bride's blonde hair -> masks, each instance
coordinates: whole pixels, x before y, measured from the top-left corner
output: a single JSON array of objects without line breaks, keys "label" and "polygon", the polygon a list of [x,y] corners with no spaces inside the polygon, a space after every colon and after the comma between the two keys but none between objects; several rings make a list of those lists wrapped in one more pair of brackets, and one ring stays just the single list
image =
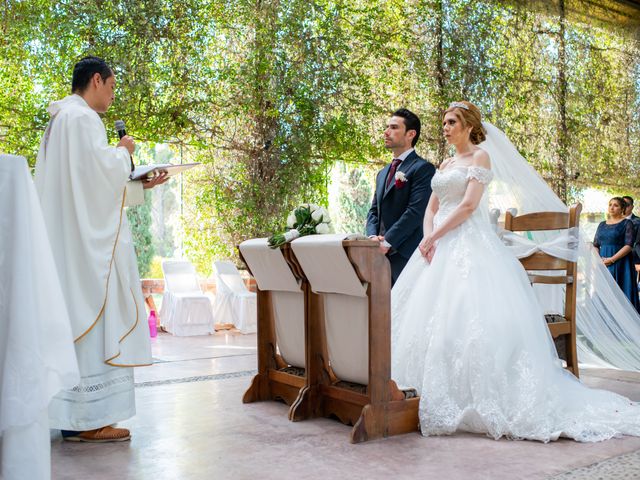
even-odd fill
[{"label": "bride's blonde hair", "polygon": [[464,127],[471,126],[470,141],[476,145],[481,143],[486,140],[486,130],[482,125],[482,116],[480,110],[473,103],[466,101],[458,101],[450,104],[448,108],[443,112],[441,120],[444,120],[445,115],[450,112],[454,113],[463,126]]}]

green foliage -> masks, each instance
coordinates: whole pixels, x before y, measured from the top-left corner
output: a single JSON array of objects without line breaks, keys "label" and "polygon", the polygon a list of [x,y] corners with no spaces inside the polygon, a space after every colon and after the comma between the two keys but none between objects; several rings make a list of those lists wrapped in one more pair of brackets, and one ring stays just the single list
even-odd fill
[{"label": "green foliage", "polygon": [[[182,225],[160,222],[152,241],[158,253],[170,257],[176,247],[172,239],[180,233],[184,252],[203,273],[210,272],[212,259],[235,257],[235,246],[244,239],[282,230],[287,212],[302,202],[327,204],[329,173],[336,162],[347,163],[350,189],[342,188],[341,206],[345,209],[343,229],[361,231],[373,183],[369,170],[389,158],[380,141],[385,117],[401,105],[419,113],[424,124],[418,151],[436,164],[448,154],[441,135],[440,114],[451,100],[467,99],[479,105],[486,118],[505,130],[515,144],[562,197],[572,198],[580,188],[600,185],[638,195],[640,188],[640,60],[638,11],[627,2],[572,0],[545,2],[537,0],[285,0],[212,0],[89,2],[30,0],[4,3],[0,16],[0,150],[25,155],[32,166],[48,117],[45,106],[68,93],[73,64],[88,53],[105,57],[115,68],[118,85],[115,104],[103,118],[114,142],[113,119],[124,118],[129,132],[147,146],[138,149],[136,158],[160,161],[164,154],[173,161],[200,161],[205,165],[182,176],[182,195],[175,183],[153,193],[153,217],[160,218],[182,198]],[[146,255],[146,233],[139,235],[141,255]],[[161,153],[156,144],[171,145]]]},{"label": "green foliage", "polygon": [[348,165],[341,164],[337,166],[340,180],[338,187],[339,189],[337,202],[339,206],[338,210],[339,214],[336,219],[336,229],[341,232],[356,233],[364,234],[367,215],[371,205],[372,189],[372,185],[374,185],[374,176],[368,175],[366,170],[361,168],[354,168]]},{"label": "green foliage", "polygon": [[149,265],[149,269],[147,273],[147,278],[159,279],[163,279],[164,275],[162,269],[162,261],[165,259],[162,257],[157,255],[153,257],[153,258]]},{"label": "green foliage", "polygon": [[[174,177],[167,182],[147,192],[152,220],[152,224],[150,228],[153,249],[157,255],[167,258],[173,257],[175,247],[174,231],[175,227],[174,213],[178,207],[176,195],[179,195],[181,177]],[[175,153],[171,147],[150,142],[136,144],[136,150],[134,154],[136,163],[143,165],[157,163],[171,163],[176,161]]]},{"label": "green foliage", "polygon": [[140,278],[145,278],[149,274],[151,263],[155,254],[150,229],[152,220],[150,212],[150,197],[147,193],[143,204],[127,208],[126,212],[135,248]]}]

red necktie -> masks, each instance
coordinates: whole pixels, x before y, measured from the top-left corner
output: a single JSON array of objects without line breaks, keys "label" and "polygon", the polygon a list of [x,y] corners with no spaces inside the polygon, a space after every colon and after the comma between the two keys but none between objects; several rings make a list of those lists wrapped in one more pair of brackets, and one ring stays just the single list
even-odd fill
[{"label": "red necktie", "polygon": [[397,159],[393,159],[391,166],[389,170],[388,175],[386,182],[385,189],[388,188],[391,183],[395,178],[395,173],[397,168],[403,160]]}]

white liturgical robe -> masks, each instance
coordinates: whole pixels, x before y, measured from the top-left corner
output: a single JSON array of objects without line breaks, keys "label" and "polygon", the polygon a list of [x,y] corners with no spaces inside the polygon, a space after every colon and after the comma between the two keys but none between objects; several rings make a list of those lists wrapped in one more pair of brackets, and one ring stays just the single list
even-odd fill
[{"label": "white liturgical robe", "polygon": [[71,388],[80,381],[67,308],[64,301],[39,202],[25,158],[0,154],[0,446],[0,477],[6,480],[49,479],[51,475],[49,422],[47,413],[50,400],[63,388]]},{"label": "white liturgical robe", "polygon": [[81,378],[80,384],[70,390],[64,390],[52,400],[49,411],[51,427],[69,430],[88,430],[98,428],[129,418],[135,414],[132,367],[151,364],[149,335],[134,248],[124,209],[131,191],[142,197],[142,184],[128,181],[130,170],[129,152],[123,147],[109,146],[105,128],[98,114],[90,108],[82,97],[74,94],[50,105],[48,109],[51,118],[38,152],[35,180],[53,253],[69,313]]}]

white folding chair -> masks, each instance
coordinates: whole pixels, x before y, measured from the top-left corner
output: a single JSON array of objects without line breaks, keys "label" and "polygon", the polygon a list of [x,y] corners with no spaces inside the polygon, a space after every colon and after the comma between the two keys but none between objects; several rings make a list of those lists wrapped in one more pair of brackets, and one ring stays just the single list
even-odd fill
[{"label": "white folding chair", "polygon": [[185,336],[202,335],[214,333],[214,319],[211,302],[207,296],[202,292],[194,266],[187,260],[165,260],[162,265],[165,282],[164,293],[160,315],[162,326],[170,333],[177,336]]},{"label": "white folding chair", "polygon": [[214,305],[214,316],[222,323],[232,323],[242,333],[255,333],[257,330],[257,308],[256,293],[248,291],[237,269],[234,264],[228,261],[215,261],[213,264],[215,274],[216,286],[216,299]]}]

